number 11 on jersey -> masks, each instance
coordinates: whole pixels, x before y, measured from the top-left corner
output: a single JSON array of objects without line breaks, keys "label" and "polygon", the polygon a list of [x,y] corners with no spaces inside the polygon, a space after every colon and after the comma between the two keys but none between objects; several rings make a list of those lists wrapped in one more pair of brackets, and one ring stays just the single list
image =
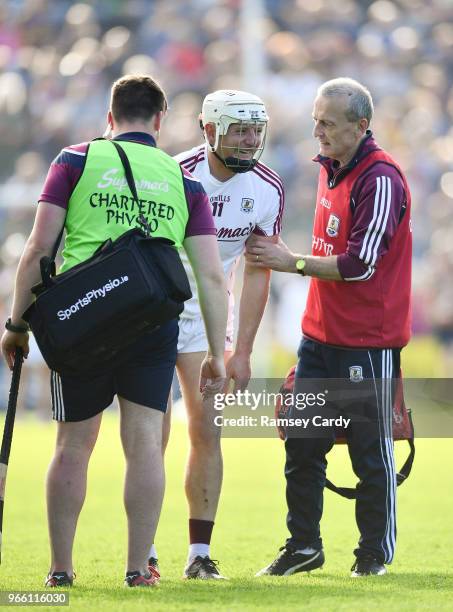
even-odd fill
[{"label": "number 11 on jersey", "polygon": [[223,202],[219,202],[215,201],[213,203],[212,201],[213,212],[213,216],[222,216],[223,207],[224,203]]}]

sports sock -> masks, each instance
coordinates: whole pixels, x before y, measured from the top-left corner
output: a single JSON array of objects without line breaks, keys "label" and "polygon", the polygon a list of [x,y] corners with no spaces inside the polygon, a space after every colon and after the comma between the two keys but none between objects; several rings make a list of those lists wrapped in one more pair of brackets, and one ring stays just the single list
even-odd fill
[{"label": "sports sock", "polygon": [[189,563],[198,556],[205,557],[210,555],[210,544],[196,543],[194,544],[190,544],[188,554],[188,563]]},{"label": "sports sock", "polygon": [[190,543],[188,555],[188,562],[192,561],[197,556],[209,556],[210,552],[210,543],[214,522],[200,519],[189,519],[189,531]]},{"label": "sports sock", "polygon": [[148,556],[148,558],[153,558],[158,559],[157,551],[155,547],[154,542],[151,546]]}]

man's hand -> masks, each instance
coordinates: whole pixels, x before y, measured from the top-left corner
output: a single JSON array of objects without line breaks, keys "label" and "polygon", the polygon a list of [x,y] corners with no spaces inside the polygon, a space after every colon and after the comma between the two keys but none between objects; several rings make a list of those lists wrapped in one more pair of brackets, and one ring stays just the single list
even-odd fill
[{"label": "man's hand", "polygon": [[28,333],[17,333],[6,330],[3,334],[1,341],[1,348],[3,356],[10,370],[13,370],[16,348],[20,346],[23,350],[24,358],[27,358],[29,353],[29,337]]},{"label": "man's hand", "polygon": [[244,391],[248,385],[251,375],[250,355],[233,353],[226,365],[226,376],[227,386],[230,380],[234,380],[234,387],[233,392],[235,393],[239,390]]},{"label": "man's hand", "polygon": [[205,399],[206,396],[218,393],[221,393],[225,385],[226,371],[223,357],[215,357],[209,354],[207,354],[201,365],[200,376],[200,391]]},{"label": "man's hand", "polygon": [[265,268],[269,268],[276,271],[287,272],[297,272],[295,262],[301,257],[292,253],[280,237],[277,243],[274,243],[258,238],[251,244],[247,245],[245,257],[250,264],[257,267]]}]

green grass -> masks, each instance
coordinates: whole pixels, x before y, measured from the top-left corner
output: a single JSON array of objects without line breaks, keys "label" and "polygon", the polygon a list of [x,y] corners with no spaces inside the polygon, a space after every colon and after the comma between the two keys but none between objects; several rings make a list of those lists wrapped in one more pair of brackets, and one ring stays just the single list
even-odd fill
[{"label": "green grass", "polygon": [[[353,548],[357,539],[353,503],[327,492],[322,528],[327,562],[323,570],[282,579],[277,578],[255,579],[253,573],[272,560],[286,536],[282,445],[278,440],[224,439],[225,481],[213,541],[213,557],[221,559],[221,571],[232,579],[225,583],[182,582],[181,577],[187,546],[187,511],[183,491],[183,469],[187,446],[184,425],[175,422],[167,457],[167,490],[157,540],[163,580],[159,589],[124,589],[122,585],[125,550],[125,520],[122,502],[123,457],[119,442],[117,414],[106,414],[91,464],[87,499],[79,523],[75,547],[76,585],[70,592],[70,610],[102,609],[127,610],[133,609],[172,610],[314,610],[318,611],[349,610],[451,610],[453,593],[452,508],[453,475],[451,468],[453,440],[419,440],[413,474],[399,490],[399,534],[396,560],[384,578],[350,580],[349,575]],[[54,425],[21,420],[17,423],[8,476],[4,523],[3,558],[0,573],[0,590],[40,590],[48,567],[48,547],[45,514],[44,481],[54,442]],[[339,484],[352,484],[354,480],[345,447],[337,447],[330,455],[329,475]],[[406,454],[406,444],[397,443],[398,464]]]}]

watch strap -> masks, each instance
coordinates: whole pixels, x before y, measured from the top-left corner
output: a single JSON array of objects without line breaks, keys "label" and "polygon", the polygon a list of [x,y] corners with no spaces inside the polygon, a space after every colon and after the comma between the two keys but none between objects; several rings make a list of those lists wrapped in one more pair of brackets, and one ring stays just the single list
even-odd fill
[{"label": "watch strap", "polygon": [[11,320],[10,316],[5,323],[5,327],[8,331],[16,333],[26,333],[30,330],[28,325],[14,325]]}]

